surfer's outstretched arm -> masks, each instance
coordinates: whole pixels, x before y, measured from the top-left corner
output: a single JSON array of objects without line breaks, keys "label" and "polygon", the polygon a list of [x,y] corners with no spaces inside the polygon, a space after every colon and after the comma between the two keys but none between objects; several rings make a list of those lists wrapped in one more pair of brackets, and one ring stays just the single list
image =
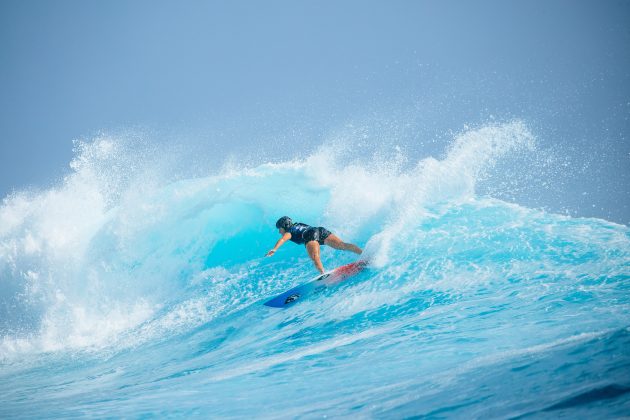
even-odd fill
[{"label": "surfer's outstretched arm", "polygon": [[269,257],[273,255],[281,245],[282,245],[287,241],[291,239],[291,233],[287,232],[285,232],[282,236],[276,243],[273,249],[270,250],[265,256]]}]

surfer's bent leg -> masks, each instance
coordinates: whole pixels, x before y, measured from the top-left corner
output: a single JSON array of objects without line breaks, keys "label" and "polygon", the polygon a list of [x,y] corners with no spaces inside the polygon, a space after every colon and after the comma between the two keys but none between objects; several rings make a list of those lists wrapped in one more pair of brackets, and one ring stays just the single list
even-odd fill
[{"label": "surfer's bent leg", "polygon": [[324,240],[324,244],[329,246],[335,249],[351,251],[357,254],[362,254],[362,249],[353,244],[343,242],[340,238],[333,234],[331,234]]},{"label": "surfer's bent leg", "polygon": [[312,260],[315,266],[319,272],[323,274],[324,270],[320,257],[320,246],[318,242],[313,240],[306,243],[306,248],[309,256]]}]

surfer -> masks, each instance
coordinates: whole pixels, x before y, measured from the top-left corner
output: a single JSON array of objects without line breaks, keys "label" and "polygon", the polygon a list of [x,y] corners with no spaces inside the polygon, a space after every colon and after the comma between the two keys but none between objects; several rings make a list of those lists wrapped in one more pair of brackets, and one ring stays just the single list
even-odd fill
[{"label": "surfer", "polygon": [[274,246],[266,255],[268,257],[272,256],[282,244],[289,240],[297,244],[305,244],[307,252],[319,272],[323,274],[324,270],[320,257],[320,245],[327,245],[335,249],[342,250],[351,251],[357,254],[362,254],[362,249],[353,244],[346,243],[326,229],[322,227],[314,227],[301,223],[293,223],[292,219],[287,216],[283,216],[275,223],[281,237]]}]

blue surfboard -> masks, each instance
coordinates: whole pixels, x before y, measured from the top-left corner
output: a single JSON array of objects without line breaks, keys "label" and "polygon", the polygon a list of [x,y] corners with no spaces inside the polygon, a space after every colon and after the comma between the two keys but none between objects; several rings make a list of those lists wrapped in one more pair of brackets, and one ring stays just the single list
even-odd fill
[{"label": "blue surfboard", "polygon": [[338,283],[362,271],[367,265],[367,261],[357,261],[337,268],[327,273],[322,274],[311,281],[295,287],[275,297],[264,303],[268,307],[285,308],[295,303],[300,299],[308,295],[322,290],[330,286]]}]

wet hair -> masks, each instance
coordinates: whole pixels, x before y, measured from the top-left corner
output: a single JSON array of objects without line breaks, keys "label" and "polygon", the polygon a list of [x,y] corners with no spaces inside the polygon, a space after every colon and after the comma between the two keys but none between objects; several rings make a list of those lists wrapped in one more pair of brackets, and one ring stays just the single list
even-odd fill
[{"label": "wet hair", "polygon": [[279,228],[277,229],[283,228],[284,230],[288,230],[293,224],[293,222],[291,218],[287,216],[284,216],[277,220],[276,224],[276,228]]}]

